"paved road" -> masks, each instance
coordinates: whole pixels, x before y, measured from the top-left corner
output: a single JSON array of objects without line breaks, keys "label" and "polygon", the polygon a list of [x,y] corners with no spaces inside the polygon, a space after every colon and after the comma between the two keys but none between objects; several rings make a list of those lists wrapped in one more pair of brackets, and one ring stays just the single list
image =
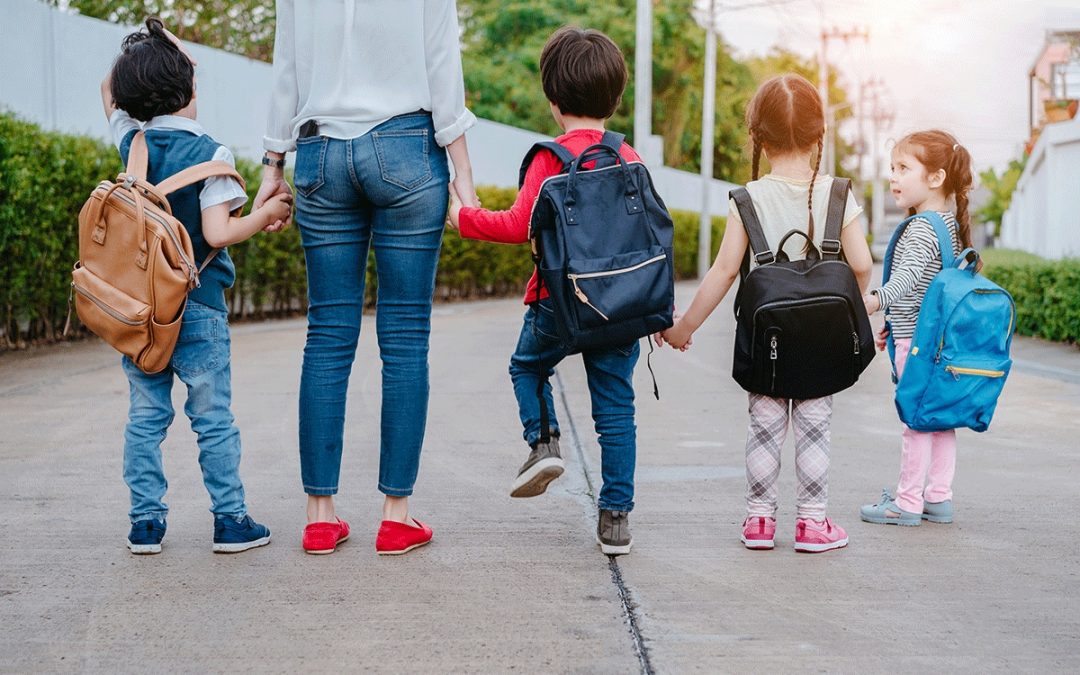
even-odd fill
[{"label": "paved road", "polygon": [[904,529],[861,524],[856,510],[897,477],[899,435],[884,358],[877,358],[858,386],[836,398],[830,512],[851,534],[848,549],[816,556],[793,553],[794,471],[790,445],[785,449],[777,550],[750,553],[737,542],[743,506],[746,398],[729,377],[733,325],[726,304],[698,335],[692,352],[653,355],[663,399],[653,401],[646,369],[639,368],[639,462],[634,552],[615,563],[600,554],[593,540],[598,457],[580,360],[569,360],[557,376],[570,470],[541,499],[510,500],[507,491],[524,452],[505,365],[520,325],[521,306],[515,300],[441,306],[434,321],[432,412],[413,512],[434,525],[435,543],[401,558],[378,558],[372,547],[380,509],[376,487],[379,372],[373,331],[365,330],[352,384],[339,511],[353,523],[354,536],[335,556],[305,557],[298,544],[304,518],[296,449],[296,404],[304,322],[296,320],[237,326],[233,336],[235,409],[246,449],[243,470],[252,513],[274,530],[271,546],[236,556],[211,555],[212,522],[197,465],[194,437],[180,414],[164,446],[170,486],[169,532],[161,556],[133,557],[123,548],[127,527],[120,444],[128,393],[114,353],[95,341],[0,357],[0,672],[191,671],[565,672],[578,673],[797,671],[1077,671],[1080,667],[1080,536],[1076,454],[1080,436],[1080,351],[1027,341],[1017,343],[1018,368],[1010,379],[991,433],[961,433],[956,489],[957,524]]}]

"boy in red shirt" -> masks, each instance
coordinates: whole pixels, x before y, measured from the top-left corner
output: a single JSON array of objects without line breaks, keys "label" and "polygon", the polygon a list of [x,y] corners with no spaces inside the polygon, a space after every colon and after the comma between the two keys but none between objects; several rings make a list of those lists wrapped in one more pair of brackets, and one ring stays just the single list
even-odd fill
[{"label": "boy in red shirt", "polygon": [[[626,84],[627,72],[621,51],[604,33],[564,26],[550,37],[542,52],[540,62],[542,85],[557,124],[566,132],[555,140],[576,156],[590,146],[601,142],[607,120],[616,110]],[[637,340],[620,347],[582,351],[592,403],[593,417],[602,452],[602,486],[599,498],[598,542],[606,555],[628,554],[632,545],[627,516],[632,509],[636,446],[633,371],[640,355]],[[550,443],[540,443],[540,407],[536,391],[544,368],[549,376],[567,353],[558,340],[553,310],[546,288],[541,285],[537,296],[538,277],[535,270],[525,293],[526,311],[522,330],[509,368],[524,430],[523,437],[532,449],[512,486],[511,497],[531,497],[543,494],[549,483],[561,475],[565,467],[559,451],[559,434],[550,385],[543,390],[550,414]],[[479,208],[464,208],[451,187],[450,222],[466,238],[509,244],[528,243],[530,214],[544,180],[562,172],[562,162],[549,151],[537,153],[529,167],[515,202],[509,210],[495,212]],[[637,153],[626,143],[619,152],[627,162],[641,161]]]}]

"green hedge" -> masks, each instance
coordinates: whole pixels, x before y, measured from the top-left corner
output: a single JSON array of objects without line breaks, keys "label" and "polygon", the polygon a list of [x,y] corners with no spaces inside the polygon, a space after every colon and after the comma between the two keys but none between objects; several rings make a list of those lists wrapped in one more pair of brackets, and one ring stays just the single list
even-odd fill
[{"label": "green hedge", "polygon": [[[0,113],[0,344],[0,349],[58,339],[67,313],[71,265],[77,260],[77,215],[85,199],[100,180],[114,176],[123,169],[113,146],[92,139],[45,131],[10,114]],[[280,233],[258,236],[228,249],[236,265],[237,281],[228,298],[233,315],[238,318],[302,311],[306,305],[306,285],[303,250],[296,227]],[[449,230],[445,235],[437,279],[436,300],[449,300],[514,295],[521,293],[533,267],[527,246],[510,246],[464,240]],[[679,278],[695,277],[698,221],[696,212],[674,211],[676,274]],[[486,209],[507,209],[514,201],[516,190],[481,186],[478,191]],[[241,159],[237,168],[247,181],[249,194],[253,199],[261,173],[257,164]],[[373,303],[376,291],[374,265],[369,260],[367,302]],[[724,226],[724,218],[713,218],[713,254],[718,247]]]},{"label": "green hedge", "polygon": [[1080,341],[1080,259],[1048,260],[1024,252],[992,249],[983,252],[984,265],[982,273],[1007,290],[1013,296],[1017,309],[1017,332],[1022,335],[1034,336],[1049,340],[1075,343]]}]

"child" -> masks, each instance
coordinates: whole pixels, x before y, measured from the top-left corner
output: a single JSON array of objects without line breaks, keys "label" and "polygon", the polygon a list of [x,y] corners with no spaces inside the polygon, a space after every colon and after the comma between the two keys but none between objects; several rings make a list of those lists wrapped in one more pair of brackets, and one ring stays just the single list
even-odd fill
[{"label": "child", "polygon": [[[289,195],[279,196],[244,218],[230,217],[230,212],[246,203],[246,193],[235,179],[219,176],[177,191],[167,197],[173,213],[188,230],[200,266],[214,248],[222,248],[200,275],[200,286],[190,291],[177,344],[169,366],[159,374],[144,374],[125,356],[122,365],[130,385],[129,421],[125,430],[124,476],[131,493],[129,548],[135,554],[159,554],[166,529],[167,506],[163,501],[167,486],[162,463],[161,444],[174,415],[171,397],[174,374],[188,386],[185,410],[198,437],[200,464],[214,515],[213,552],[231,553],[269,544],[271,531],[247,515],[239,472],[241,445],[231,412],[230,345],[224,289],[232,285],[236,272],[224,246],[246,240],[260,229],[278,230],[289,221],[291,206]],[[102,84],[102,98],[116,144],[125,163],[137,131],[143,130],[148,148],[148,182],[156,184],[189,166],[213,159],[233,163],[232,153],[209,137],[196,120],[194,60],[158,19],[147,19],[145,30],[128,35],[110,72]]]},{"label": "child", "polygon": [[[752,181],[746,185],[772,250],[791,227],[801,227],[819,247],[823,237],[832,178],[818,173],[825,127],[823,111],[816,89],[801,76],[788,73],[763,83],[748,105],[746,120],[753,146]],[[806,552],[822,552],[847,545],[846,532],[826,517],[832,397],[804,400],[775,398],[751,393],[749,397],[750,422],[746,448],[746,466],[748,483],[747,510],[741,541],[749,549],[773,549],[776,525],[777,489],[781,453],[790,418],[795,430],[798,486],[795,550]],[[750,241],[732,202],[723,239],[714,264],[704,278],[688,310],[661,337],[675,348],[686,349],[691,337],[721,301],[737,277]],[[866,289],[873,262],[858,217],[862,211],[849,192],[841,238],[842,250],[862,290]],[[793,240],[784,245],[790,260],[805,259],[805,240]],[[758,179],[761,152],[769,160],[771,172]]]},{"label": "child", "polygon": [[[593,417],[601,448],[603,485],[600,492],[597,538],[602,551],[610,556],[629,553],[632,543],[627,517],[633,506],[636,441],[633,372],[640,353],[637,341],[617,347],[582,352],[593,408]],[[557,124],[566,132],[555,140],[576,155],[602,140],[606,120],[615,112],[626,84],[627,72],[621,51],[605,34],[592,30],[564,26],[548,39],[540,58],[542,86]],[[525,294],[526,311],[520,337],[509,368],[524,430],[523,435],[532,450],[512,486],[511,497],[532,497],[544,493],[549,483],[565,471],[559,448],[559,431],[549,384],[543,391],[550,414],[550,443],[540,443],[540,410],[537,392],[542,367],[550,373],[567,354],[558,341],[553,310],[546,288],[541,286],[537,296],[538,275],[534,272]],[[478,208],[463,208],[457,195],[451,190],[450,222],[466,238],[512,244],[528,242],[530,213],[544,179],[561,172],[561,163],[551,152],[541,152],[533,159],[513,206],[508,211],[494,212]],[[623,144],[619,153],[627,162],[642,160],[629,145]]]},{"label": "child", "polygon": [[[953,136],[943,131],[931,130],[908,134],[892,150],[890,185],[896,203],[911,215],[927,211],[938,211],[950,231],[954,255],[971,245],[967,194],[973,182],[970,154]],[[955,430],[924,433],[905,427],[902,434],[901,470],[895,499],[884,490],[880,503],[861,507],[861,520],[872,523],[918,526],[923,519],[939,523],[951,523],[953,519],[952,488],[956,457]],[[864,295],[868,314],[885,309],[895,344],[895,368],[898,376],[903,372],[922,303],[930,283],[942,268],[942,258],[935,230],[928,220],[919,217],[910,223],[896,244],[889,283]],[[877,339],[879,349],[884,349],[887,333],[883,328]],[[949,197],[955,197],[956,213],[949,211]]]}]

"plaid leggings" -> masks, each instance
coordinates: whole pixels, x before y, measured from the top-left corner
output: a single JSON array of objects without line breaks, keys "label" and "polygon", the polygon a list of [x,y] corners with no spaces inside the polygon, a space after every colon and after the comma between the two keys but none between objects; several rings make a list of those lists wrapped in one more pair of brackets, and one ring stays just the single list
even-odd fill
[{"label": "plaid leggings", "polygon": [[778,498],[776,484],[781,464],[781,452],[787,433],[789,418],[789,409],[795,432],[798,517],[822,520],[826,517],[832,397],[802,400],[779,399],[750,393],[749,398],[750,419],[746,448],[746,468],[748,485],[747,508],[749,516],[775,517]]}]

